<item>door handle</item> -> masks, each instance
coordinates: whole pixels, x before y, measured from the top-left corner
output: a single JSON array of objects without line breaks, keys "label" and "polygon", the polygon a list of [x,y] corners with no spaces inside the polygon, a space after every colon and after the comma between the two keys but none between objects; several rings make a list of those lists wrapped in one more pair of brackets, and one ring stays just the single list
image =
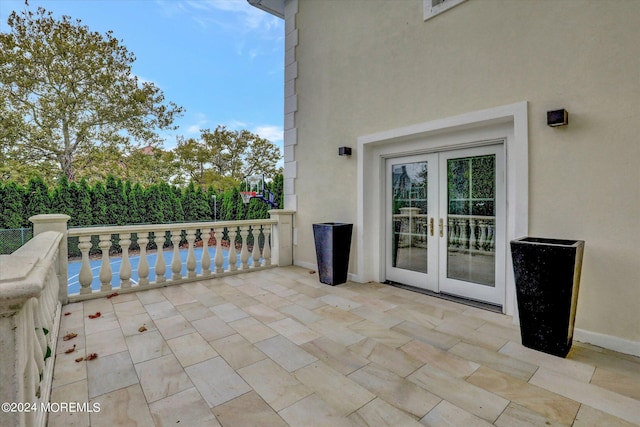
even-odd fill
[{"label": "door handle", "polygon": [[443,219],[441,218],[439,218],[439,233],[440,237],[444,237],[444,226]]},{"label": "door handle", "polygon": [[434,219],[435,218],[431,217],[429,223],[429,228],[431,237],[432,236],[434,235]]}]

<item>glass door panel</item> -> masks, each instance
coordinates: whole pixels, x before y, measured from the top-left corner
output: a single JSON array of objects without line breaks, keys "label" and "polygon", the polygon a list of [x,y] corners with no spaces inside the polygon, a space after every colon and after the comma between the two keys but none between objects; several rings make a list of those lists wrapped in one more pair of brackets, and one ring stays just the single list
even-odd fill
[{"label": "glass door panel", "polygon": [[394,255],[392,262],[393,267],[425,273],[428,271],[427,248],[427,225],[427,201],[428,162],[417,162],[393,165],[392,172],[392,196],[393,247]]},{"label": "glass door panel", "polygon": [[493,239],[495,235],[495,155],[490,155],[451,159],[447,160],[448,235],[447,240],[447,277],[487,286],[495,286],[495,243]]},{"label": "glass door panel", "polygon": [[440,241],[440,268],[439,291],[468,298],[502,305],[504,298],[504,275],[496,272],[504,272],[504,194],[502,145],[491,146],[445,152],[440,154],[440,214],[443,232]]},{"label": "glass door panel", "polygon": [[434,217],[437,212],[437,198],[433,192],[437,191],[438,169],[437,155],[423,155],[387,160],[387,255],[387,279],[428,289],[435,290],[436,283],[437,261],[436,239],[434,235]]}]

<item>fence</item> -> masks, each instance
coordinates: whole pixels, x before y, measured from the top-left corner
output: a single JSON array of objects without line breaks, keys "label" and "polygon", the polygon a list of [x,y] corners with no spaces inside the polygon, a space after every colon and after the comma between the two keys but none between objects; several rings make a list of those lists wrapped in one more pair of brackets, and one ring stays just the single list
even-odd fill
[{"label": "fence", "polygon": [[0,255],[7,255],[12,253],[23,245],[33,237],[33,232],[32,228],[19,228],[17,229],[0,229]]}]

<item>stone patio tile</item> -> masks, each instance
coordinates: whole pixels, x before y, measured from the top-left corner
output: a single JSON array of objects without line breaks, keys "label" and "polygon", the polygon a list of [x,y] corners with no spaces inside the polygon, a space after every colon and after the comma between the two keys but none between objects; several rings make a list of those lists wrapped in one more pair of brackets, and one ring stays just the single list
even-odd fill
[{"label": "stone patio tile", "polygon": [[474,346],[464,342],[460,342],[447,351],[465,359],[473,361],[479,364],[507,374],[513,377],[528,381],[538,368],[536,365],[489,350],[485,348]]},{"label": "stone patio tile", "polygon": [[320,337],[321,335],[298,322],[290,318],[286,318],[268,324],[269,327],[294,343],[299,345]]},{"label": "stone patio tile", "polygon": [[356,353],[402,377],[405,377],[420,368],[423,364],[406,353],[402,352],[378,342],[369,338],[347,348]]},{"label": "stone patio tile", "polygon": [[236,331],[230,327],[222,320],[216,316],[212,316],[190,322],[191,324],[206,341],[213,341],[236,333]]},{"label": "stone patio tile", "polygon": [[301,345],[303,349],[325,363],[332,368],[344,375],[347,375],[368,364],[369,360],[350,351],[345,346],[335,342],[325,337],[322,337]]},{"label": "stone patio tile", "polygon": [[362,386],[334,370],[320,361],[316,361],[303,368],[297,370],[294,374],[297,379],[311,389],[336,411],[340,414],[347,416],[375,398],[375,395]]},{"label": "stone patio tile", "polygon": [[182,426],[197,427],[212,427],[221,426],[216,417],[211,413],[207,403],[196,389],[192,387],[150,404],[149,408],[156,427],[173,427],[178,425]]},{"label": "stone patio tile", "polygon": [[236,370],[267,358],[267,356],[243,337],[237,333],[214,341],[209,342],[215,350],[223,357],[228,364]]},{"label": "stone patio tile", "polygon": [[210,344],[206,341],[196,332],[167,340],[167,343],[180,363],[184,367],[189,366],[209,359],[218,356],[218,353],[212,348]]},{"label": "stone patio tile", "polygon": [[253,343],[276,336],[278,333],[261,322],[252,317],[248,317],[229,323],[229,325],[251,343]]},{"label": "stone patio tile", "polygon": [[290,373],[317,360],[317,358],[296,345],[283,336],[278,336],[256,343],[255,346]]},{"label": "stone patio tile", "polygon": [[283,409],[288,407],[303,398],[312,394],[312,390],[300,382],[291,374],[282,368],[270,359],[266,359],[245,367],[238,370],[238,372],[244,379],[274,410],[279,412]]},{"label": "stone patio tile", "polygon": [[[51,391],[50,402],[60,403],[73,401],[83,403],[88,402],[88,386],[86,380],[81,380],[55,388]],[[51,411],[48,416],[48,421],[47,425],[50,427],[82,427],[90,425],[90,421],[89,412],[76,411],[72,412],[62,411],[55,412]]]},{"label": "stone patio tile", "polygon": [[479,364],[465,359],[430,345],[417,340],[413,340],[400,348],[403,351],[415,359],[425,364],[427,363],[449,373],[454,376],[461,378],[466,378],[478,369],[480,366]]},{"label": "stone patio tile", "polygon": [[394,407],[380,398],[377,398],[359,409],[356,413],[348,418],[364,422],[366,426],[387,427],[425,427],[420,423],[408,414]]},{"label": "stone patio tile", "polygon": [[126,341],[131,359],[132,359],[133,363],[137,363],[153,359],[170,354],[171,354],[171,350],[159,331],[147,331],[134,336],[126,337]]},{"label": "stone patio tile", "polygon": [[388,403],[419,418],[422,417],[437,405],[442,399],[413,383],[374,363],[372,363],[352,373],[348,377],[381,398]]},{"label": "stone patio tile", "polygon": [[252,389],[233,368],[221,357],[216,357],[199,363],[185,368],[185,369],[191,380],[207,403],[211,408],[224,403],[250,391]]},{"label": "stone patio tile", "polygon": [[132,361],[128,351],[124,351],[115,354],[102,357],[98,356],[95,360],[78,362],[82,365],[86,365],[88,382],[89,398],[93,398],[112,391],[138,383],[138,378]]},{"label": "stone patio tile", "polygon": [[287,427],[289,426],[254,390],[245,394],[212,409],[212,411],[224,427],[261,427],[265,426],[272,427]]},{"label": "stone patio tile", "polygon": [[356,426],[355,422],[338,413],[319,397],[315,393],[295,403],[279,412],[280,416],[291,426],[320,427],[352,427]]},{"label": "stone patio tile", "polygon": [[425,365],[407,378],[408,379],[430,392],[446,400],[450,403],[487,421],[493,423],[507,406],[509,401],[459,378],[454,377],[443,371],[429,365]]},{"label": "stone patio tile", "polygon": [[147,402],[151,403],[194,386],[180,364],[173,354],[160,357],[136,364],[135,368]]},{"label": "stone patio tile", "polygon": [[100,404],[100,412],[91,413],[91,427],[100,427],[123,426],[132,425],[144,427],[155,427],[143,393],[140,384],[134,384],[97,397],[92,401]]},{"label": "stone patio tile", "polygon": [[577,413],[580,406],[578,402],[566,398],[527,383],[527,382],[509,375],[482,366],[473,374],[466,381],[498,395],[521,406],[540,414],[546,418],[556,420],[557,422],[570,425],[573,421]]},{"label": "stone patio tile", "polygon": [[493,424],[445,400],[444,400],[424,417],[419,421],[423,424],[429,426],[448,426],[483,427],[491,427]]}]

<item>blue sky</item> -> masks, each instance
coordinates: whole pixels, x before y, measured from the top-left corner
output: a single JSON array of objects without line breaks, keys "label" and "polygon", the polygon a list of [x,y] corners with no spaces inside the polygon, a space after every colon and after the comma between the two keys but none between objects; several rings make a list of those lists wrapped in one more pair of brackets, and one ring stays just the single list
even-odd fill
[{"label": "blue sky", "polygon": [[[200,129],[225,125],[232,129],[247,129],[273,142],[282,149],[283,127],[284,21],[251,6],[244,0],[29,0],[29,9],[36,10],[39,5],[59,16],[67,15],[80,20],[92,30],[103,33],[110,29],[137,58],[133,65],[133,71],[140,79],[152,82],[164,92],[165,98],[185,108],[187,112],[175,122],[180,126],[176,132],[163,132],[165,149],[175,147],[176,135],[198,138]],[[0,0],[0,32],[8,32],[7,17],[14,10],[22,11],[25,7],[24,0]]]}]

